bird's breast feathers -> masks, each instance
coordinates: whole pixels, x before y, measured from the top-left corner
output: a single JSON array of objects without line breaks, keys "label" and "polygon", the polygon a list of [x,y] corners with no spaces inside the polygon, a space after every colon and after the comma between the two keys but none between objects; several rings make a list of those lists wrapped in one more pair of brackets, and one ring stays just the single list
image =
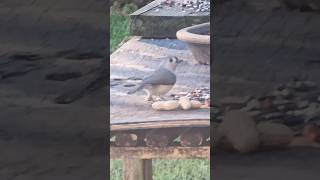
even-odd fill
[{"label": "bird's breast feathers", "polygon": [[174,85],[176,82],[176,75],[171,71],[164,68],[161,68],[157,70],[150,76],[146,77],[143,81],[144,84],[163,85]]},{"label": "bird's breast feathers", "polygon": [[152,95],[160,96],[165,94],[171,90],[173,86],[174,85],[148,85],[143,88],[148,91],[150,91],[148,92]]}]

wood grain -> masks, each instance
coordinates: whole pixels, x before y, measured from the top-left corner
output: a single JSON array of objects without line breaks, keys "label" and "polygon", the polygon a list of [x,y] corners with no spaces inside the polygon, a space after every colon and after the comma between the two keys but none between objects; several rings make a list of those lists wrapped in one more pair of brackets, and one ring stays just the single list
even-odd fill
[{"label": "wood grain", "polygon": [[111,124],[110,130],[113,131],[117,131],[126,130],[131,129],[129,130],[140,129],[144,129],[163,128],[167,128],[186,127],[209,127],[210,125],[210,120],[206,119],[199,120],[191,119],[186,119],[184,120],[178,120],[162,121],[148,122],[130,123]]},{"label": "wood grain", "polygon": [[154,147],[110,147],[110,157],[114,159],[130,159],[134,158],[141,159],[160,159],[158,158],[165,159],[210,159],[210,148],[209,146],[207,147],[168,147],[164,148]]},{"label": "wood grain", "polygon": [[134,159],[125,159],[124,162],[123,166],[124,166],[123,170],[124,180],[152,180],[152,160]]}]

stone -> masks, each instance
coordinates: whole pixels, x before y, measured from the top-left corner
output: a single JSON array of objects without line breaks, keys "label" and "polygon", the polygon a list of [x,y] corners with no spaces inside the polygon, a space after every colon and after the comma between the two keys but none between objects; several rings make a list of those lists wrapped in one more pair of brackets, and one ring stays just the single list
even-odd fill
[{"label": "stone", "polygon": [[279,84],[275,89],[280,91],[284,89],[285,87],[285,85],[283,84]]},{"label": "stone", "polygon": [[293,139],[294,133],[290,128],[282,124],[275,123],[263,122],[264,123],[260,123],[257,125],[257,129],[259,133],[260,143],[261,141],[261,146],[266,147],[284,147],[288,145]]},{"label": "stone", "polygon": [[262,108],[261,107],[261,103],[256,99],[252,99],[252,100],[248,102],[246,106],[243,108],[241,108],[245,111],[248,111],[258,109]]},{"label": "stone", "polygon": [[286,106],[282,105],[278,106],[277,105],[277,109],[280,111],[285,111],[286,110]]},{"label": "stone", "polygon": [[271,95],[277,97],[281,95],[281,91],[277,90],[276,90],[272,92]]},{"label": "stone", "polygon": [[309,105],[309,101],[305,100],[303,101],[301,101],[297,102],[297,107],[300,109],[305,108]]},{"label": "stone", "polygon": [[314,88],[318,85],[314,82],[312,81],[304,81],[303,84],[305,87],[310,88]]},{"label": "stone", "polygon": [[288,98],[292,96],[293,94],[291,90],[287,88],[285,89],[284,89],[280,91],[280,95],[286,98]]},{"label": "stone", "polygon": [[208,94],[204,96],[204,99],[208,100],[209,98],[210,100],[210,94]]},{"label": "stone", "polygon": [[280,105],[285,105],[291,103],[289,100],[281,99],[275,99],[273,102],[273,104],[277,106]]},{"label": "stone", "polygon": [[295,88],[296,86],[296,82],[292,81],[290,83],[289,81],[286,85],[286,87],[291,88]]},{"label": "stone", "polygon": [[242,97],[237,97],[229,96],[231,97],[226,97],[220,100],[220,105],[221,103],[224,107],[225,106],[227,105],[232,107],[233,108],[240,108],[244,106],[247,101],[248,100]]},{"label": "stone", "polygon": [[297,116],[304,115],[305,111],[304,109],[300,110],[296,110],[288,111],[285,113],[290,116]]},{"label": "stone", "polygon": [[269,113],[263,116],[263,118],[268,119],[280,118],[284,116],[284,113],[280,112],[271,112],[273,113]]},{"label": "stone", "polygon": [[304,114],[306,118],[307,121],[311,119],[316,117],[320,117],[320,108],[319,104],[315,103],[311,103],[305,110],[304,108]]},{"label": "stone", "polygon": [[251,111],[247,112],[250,116],[255,117],[256,117],[262,114],[262,112],[258,110],[254,110],[256,111]]},{"label": "stone", "polygon": [[257,130],[255,121],[246,113],[238,110],[233,110],[226,113],[222,122],[220,125],[221,132],[232,145],[232,147],[236,150],[241,153],[247,153],[255,151],[258,147],[260,143],[259,136],[259,134]]},{"label": "stone", "polygon": [[284,124],[291,127],[292,126],[301,125],[299,124],[304,124],[305,121],[303,116],[286,116],[284,120]]},{"label": "stone", "polygon": [[296,104],[292,103],[285,105],[286,106],[286,110],[289,110],[287,111],[292,110],[297,110],[297,108]]},{"label": "stone", "polygon": [[317,86],[315,82],[309,81],[296,81],[293,87],[295,90],[300,91],[307,91],[311,89],[316,87]]},{"label": "stone", "polygon": [[280,119],[271,119],[273,120],[269,120],[268,122],[273,123],[283,124],[286,122],[284,120]]},{"label": "stone", "polygon": [[300,81],[296,81],[294,84],[293,88],[296,89],[301,89],[303,87],[303,83]]}]

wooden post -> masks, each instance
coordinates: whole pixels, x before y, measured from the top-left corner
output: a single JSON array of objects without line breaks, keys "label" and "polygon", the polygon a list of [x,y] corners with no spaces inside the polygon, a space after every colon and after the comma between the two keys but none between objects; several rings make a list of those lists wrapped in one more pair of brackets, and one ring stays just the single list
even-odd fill
[{"label": "wooden post", "polygon": [[123,170],[124,180],[152,180],[152,161],[151,159],[145,160],[147,159],[124,159],[124,165]]},{"label": "wooden post", "polygon": [[152,159],[145,159],[144,161],[143,159],[144,167],[144,180],[152,180],[153,173],[152,164]]}]

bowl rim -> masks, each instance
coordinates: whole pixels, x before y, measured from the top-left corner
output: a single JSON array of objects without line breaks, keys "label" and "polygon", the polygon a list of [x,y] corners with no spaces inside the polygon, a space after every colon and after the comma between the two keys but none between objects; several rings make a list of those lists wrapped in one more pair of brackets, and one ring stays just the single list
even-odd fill
[{"label": "bowl rim", "polygon": [[209,26],[210,29],[210,23],[208,22],[206,23],[204,23],[187,27],[182,29],[178,31],[177,31],[176,35],[179,40],[185,41],[189,43],[204,44],[210,44],[210,35],[201,35],[189,32],[190,29],[199,28]]}]

